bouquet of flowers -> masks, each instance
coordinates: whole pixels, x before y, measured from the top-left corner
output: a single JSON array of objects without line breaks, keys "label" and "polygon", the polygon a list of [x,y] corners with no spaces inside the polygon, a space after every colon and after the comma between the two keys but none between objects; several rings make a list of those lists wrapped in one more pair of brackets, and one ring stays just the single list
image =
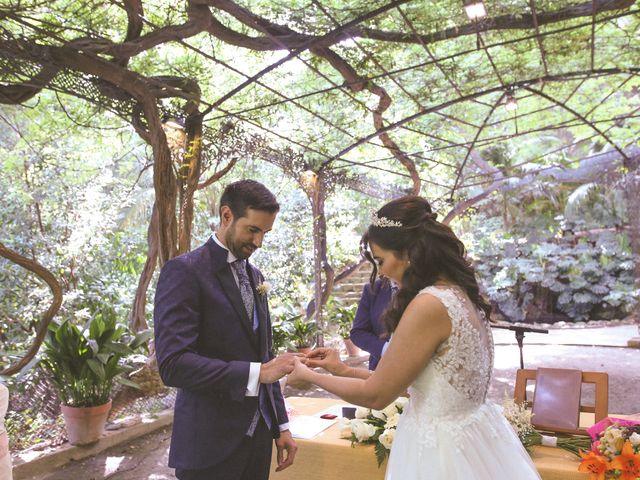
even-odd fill
[{"label": "bouquet of flowers", "polygon": [[375,410],[360,407],[356,409],[355,419],[342,419],[340,425],[342,437],[351,439],[352,446],[356,443],[360,443],[375,444],[375,456],[380,467],[388,455],[394,439],[395,431],[399,418],[403,411],[408,401],[407,397],[401,397],[382,410]]},{"label": "bouquet of flowers", "polygon": [[531,423],[531,411],[527,409],[524,404],[519,404],[505,395],[505,400],[503,406],[503,414],[509,422],[524,446],[529,451],[532,446],[541,445],[558,447],[568,451],[578,456],[581,450],[585,450],[591,448],[591,441],[589,437],[572,435],[565,437],[557,437],[544,435],[536,430]]},{"label": "bouquet of flowers", "polygon": [[636,421],[608,417],[594,425],[587,430],[593,440],[591,451],[580,453],[582,460],[578,470],[590,474],[590,480],[618,479],[623,480],[636,480],[640,478],[640,422]]}]

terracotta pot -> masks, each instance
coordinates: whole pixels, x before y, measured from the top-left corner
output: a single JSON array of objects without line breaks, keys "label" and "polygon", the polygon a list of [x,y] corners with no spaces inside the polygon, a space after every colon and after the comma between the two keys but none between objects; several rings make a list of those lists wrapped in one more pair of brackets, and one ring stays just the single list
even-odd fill
[{"label": "terracotta pot", "polygon": [[291,353],[301,353],[306,355],[307,354],[313,350],[313,347],[296,347],[296,349],[295,350],[291,349],[286,350]]},{"label": "terracotta pot", "polygon": [[360,348],[355,345],[350,339],[351,338],[343,338],[344,341],[348,355],[351,357],[355,356],[359,356],[360,352]]},{"label": "terracotta pot", "polygon": [[311,347],[297,347],[297,352],[300,353],[307,355],[309,353],[314,349]]},{"label": "terracotta pot", "polygon": [[64,417],[68,440],[73,445],[84,445],[96,442],[101,437],[112,404],[111,400],[105,404],[92,407],[74,407],[62,405],[61,409]]}]

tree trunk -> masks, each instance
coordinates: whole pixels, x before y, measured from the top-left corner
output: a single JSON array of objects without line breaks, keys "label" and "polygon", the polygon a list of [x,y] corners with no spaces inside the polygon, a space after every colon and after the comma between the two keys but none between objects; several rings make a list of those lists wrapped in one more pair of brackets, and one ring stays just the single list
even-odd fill
[{"label": "tree trunk", "polygon": [[157,237],[158,221],[158,212],[155,203],[154,204],[151,219],[148,229],[147,236],[148,249],[146,263],[140,276],[136,293],[132,307],[130,318],[130,327],[134,332],[138,332],[148,328],[145,312],[146,308],[146,299],[147,291],[157,265],[158,253],[158,241]]},{"label": "tree trunk", "polygon": [[179,209],[178,254],[182,254],[191,250],[191,242],[193,215],[194,194],[198,188],[201,173],[202,157],[202,117],[198,113],[188,117],[186,126],[187,134],[187,150],[184,155],[181,167],[180,172],[185,174],[185,178],[179,178],[181,197]]},{"label": "tree trunk", "polygon": [[173,168],[171,154],[167,142],[166,136],[163,130],[155,100],[149,98],[144,101],[142,105],[150,134],[151,144],[153,150],[154,164],[154,186],[158,218],[157,227],[158,249],[158,258],[161,267],[167,261],[175,256],[177,252],[177,235],[176,202],[177,197],[176,180]]},{"label": "tree trunk", "polygon": [[[315,318],[316,323],[320,329],[317,339],[318,346],[324,346],[324,340],[323,336],[324,326],[324,321],[322,315],[322,309],[328,298],[333,288],[335,273],[327,258],[326,219],[324,211],[324,207],[327,194],[327,190],[324,175],[321,171],[313,180],[312,184],[308,188],[308,194],[312,205],[313,225],[314,257],[314,305],[318,307],[313,309],[313,311],[307,310],[307,319],[313,314]],[[326,283],[323,289],[322,276],[323,271],[325,275]]]},{"label": "tree trunk", "polygon": [[53,295],[52,303],[44,314],[36,330],[36,336],[32,344],[22,358],[14,364],[0,371],[0,375],[11,375],[18,372],[34,358],[45,338],[49,324],[61,306],[63,298],[62,287],[53,274],[47,269],[34,260],[27,258],[12,250],[0,243],[0,255],[8,260],[21,266],[31,272],[35,274],[47,283],[51,290]]}]

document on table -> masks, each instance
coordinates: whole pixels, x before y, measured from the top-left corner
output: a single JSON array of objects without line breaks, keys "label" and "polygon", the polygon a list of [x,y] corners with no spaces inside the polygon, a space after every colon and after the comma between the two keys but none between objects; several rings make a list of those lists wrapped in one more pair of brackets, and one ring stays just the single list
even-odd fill
[{"label": "document on table", "polygon": [[289,425],[292,436],[299,439],[311,439],[335,423],[335,419],[332,420],[319,418],[318,416],[297,415],[290,418]]},{"label": "document on table", "polygon": [[[310,439],[317,435],[335,423],[342,418],[342,407],[355,407],[355,405],[344,403],[337,403],[313,415],[301,415],[289,413],[290,420],[289,421],[290,430],[294,438],[305,439]],[[324,419],[319,417],[326,414],[336,415],[336,419]]]}]

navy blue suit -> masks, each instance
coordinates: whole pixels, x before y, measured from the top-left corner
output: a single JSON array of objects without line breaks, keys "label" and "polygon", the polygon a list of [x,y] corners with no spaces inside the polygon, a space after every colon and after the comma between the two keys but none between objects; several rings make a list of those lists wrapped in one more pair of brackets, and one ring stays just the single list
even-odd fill
[{"label": "navy blue suit", "polygon": [[[245,397],[251,362],[265,363],[273,357],[271,346],[271,327],[266,296],[257,294],[255,289],[263,280],[262,274],[249,263],[248,271],[254,292],[255,306],[259,322],[258,331],[254,332],[227,258],[228,252],[210,239],[202,247],[168,261],[162,269],[156,291],[154,317],[156,354],[161,377],[166,385],[178,387],[169,460],[169,466],[179,469],[195,470],[208,468],[219,464],[229,457],[242,445],[259,405],[258,397]],[[271,437],[265,448],[271,452],[273,438],[279,437],[279,425],[288,422],[284,402],[279,383],[259,386],[272,420]]]},{"label": "navy blue suit", "polygon": [[392,297],[392,291],[390,282],[386,279],[379,279],[374,282],[373,289],[369,283],[365,284],[350,333],[350,337],[353,343],[370,354],[369,369],[374,371],[382,355],[382,349],[387,340],[380,337],[386,333],[386,329],[381,321],[380,317],[389,305]]}]

